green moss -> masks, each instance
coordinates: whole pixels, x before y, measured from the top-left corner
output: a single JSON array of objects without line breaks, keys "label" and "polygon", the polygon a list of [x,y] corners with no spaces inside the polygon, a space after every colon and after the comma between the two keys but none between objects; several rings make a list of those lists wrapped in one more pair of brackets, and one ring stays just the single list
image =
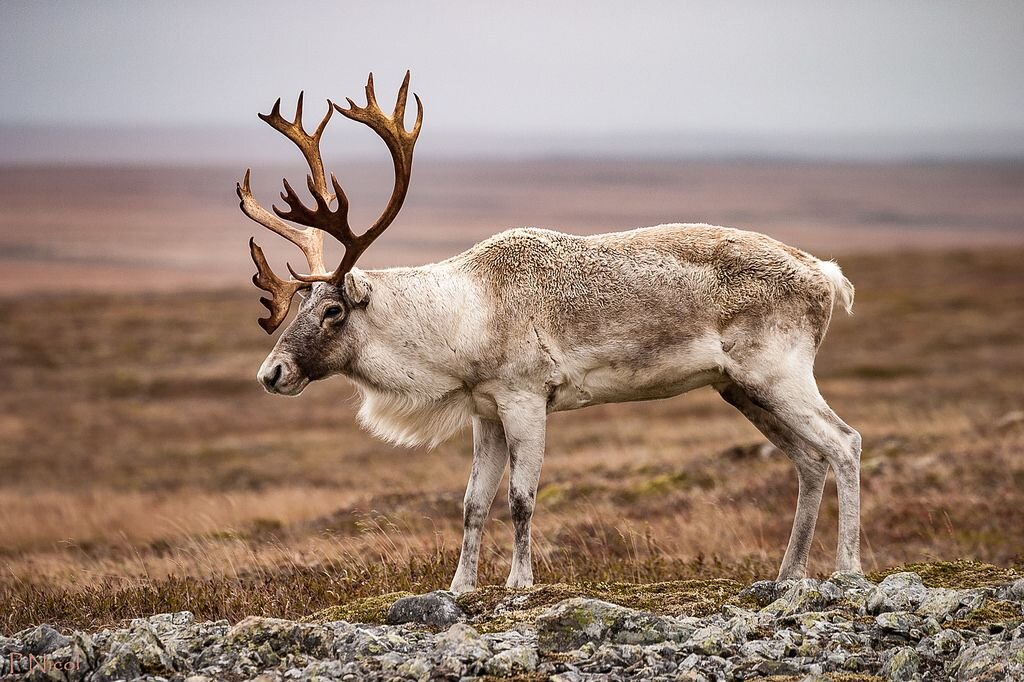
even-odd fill
[{"label": "green moss", "polygon": [[676,491],[683,491],[695,489],[708,490],[714,488],[717,483],[713,476],[705,472],[673,471],[652,476],[633,483],[617,494],[618,499],[625,501],[635,501],[645,497],[666,495]]},{"label": "green moss", "polygon": [[595,598],[642,610],[665,615],[682,615],[705,616],[718,611],[738,594],[744,585],[736,581],[724,579],[684,580],[646,584],[597,582],[571,585],[563,583],[540,585],[524,590],[514,590],[492,586],[486,586],[460,596],[457,601],[470,617],[477,630],[492,632],[506,630],[522,624],[530,624],[549,607],[563,600],[575,597]]},{"label": "green moss", "polygon": [[337,621],[341,620],[369,624],[385,624],[387,613],[392,604],[400,598],[413,595],[405,591],[399,591],[364,598],[351,601],[344,604],[333,606],[306,617],[302,621],[320,623]]},{"label": "green moss", "polygon": [[891,574],[899,572],[913,572],[919,574],[926,586],[959,589],[965,589],[998,585],[1012,582],[1022,577],[1021,571],[966,559],[922,563],[915,563],[886,569],[872,573],[867,576],[870,581],[877,582]]},{"label": "green moss", "polygon": [[553,506],[565,500],[567,496],[567,487],[558,483],[551,483],[540,488],[537,494],[536,499],[538,505],[547,506]]},{"label": "green moss", "polygon": [[963,618],[954,621],[947,626],[954,629],[969,629],[974,630],[991,627],[1006,628],[1013,627],[1024,621],[1024,615],[1020,603],[1000,600],[986,600],[983,605],[971,612]]}]

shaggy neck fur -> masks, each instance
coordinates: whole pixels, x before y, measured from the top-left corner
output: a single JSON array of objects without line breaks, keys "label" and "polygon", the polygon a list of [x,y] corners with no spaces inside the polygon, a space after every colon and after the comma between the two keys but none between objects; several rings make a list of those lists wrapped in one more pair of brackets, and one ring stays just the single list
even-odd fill
[{"label": "shaggy neck fur", "polygon": [[360,351],[347,372],[361,392],[362,402],[358,415],[360,422],[378,437],[405,446],[428,445],[432,447],[447,439],[471,420],[471,399],[467,389],[470,376],[484,343],[479,330],[486,329],[483,301],[477,285],[451,262],[427,266],[365,272],[372,287],[369,304],[353,322],[359,325]]}]

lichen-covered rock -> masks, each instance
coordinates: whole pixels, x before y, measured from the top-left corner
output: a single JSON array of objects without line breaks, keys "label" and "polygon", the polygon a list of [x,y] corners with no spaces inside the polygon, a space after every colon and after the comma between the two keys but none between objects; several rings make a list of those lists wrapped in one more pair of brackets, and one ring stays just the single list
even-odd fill
[{"label": "lichen-covered rock", "polygon": [[[871,615],[876,615],[897,610],[896,604],[890,599],[888,595],[876,586],[866,591],[863,596],[864,600],[863,604],[860,609],[864,613]],[[905,604],[909,606],[909,599],[907,599]]]},{"label": "lichen-covered rock", "polygon": [[755,582],[742,590],[738,595],[739,599],[749,601],[759,607],[764,607],[770,604],[780,597],[792,585],[793,581],[784,581],[765,580]]},{"label": "lichen-covered rock", "polygon": [[[362,613],[379,623],[399,594],[371,597],[339,610],[328,609],[303,622],[251,617],[233,626],[224,621],[198,623],[189,612],[156,615],[90,634],[37,626],[0,639],[0,653],[13,654],[0,680],[89,682],[120,679],[150,682],[212,682],[222,680],[297,682],[332,680],[423,680],[521,676],[580,682],[603,680],[743,680],[777,676],[795,679],[987,680],[1024,678],[1024,600],[1017,599],[1019,574],[970,561],[896,573],[875,584],[855,574],[835,574],[828,579],[764,584],[740,594],[741,585],[725,581],[679,581],[649,585],[604,584],[541,586],[528,590],[487,589],[459,597],[466,622],[424,624],[425,617],[398,625],[363,624]],[[434,614],[450,594],[431,593],[421,614]],[[30,651],[42,652],[50,668],[42,671],[27,656]],[[581,595],[610,595],[601,600]]]},{"label": "lichen-covered rock", "polygon": [[647,644],[664,641],[670,637],[673,627],[668,619],[596,599],[574,598],[560,602],[537,619],[538,644],[541,653],[559,652],[577,648],[587,642],[599,642],[609,641],[622,644]]},{"label": "lichen-covered rock", "polygon": [[917,676],[920,665],[920,656],[914,648],[908,647],[898,647],[887,652],[884,658],[885,662],[881,671],[881,675],[894,682],[909,682]]},{"label": "lichen-covered rock", "polygon": [[999,599],[1010,601],[1019,601],[1024,602],[1024,578],[1016,580],[1012,583],[1002,586],[996,590],[995,596]]},{"label": "lichen-covered rock", "polygon": [[735,640],[732,633],[718,626],[710,625],[696,630],[684,644],[685,650],[707,656],[717,656],[732,652],[735,648]]},{"label": "lichen-covered rock", "polygon": [[49,654],[70,643],[70,639],[63,635],[50,625],[44,624],[25,630],[16,635],[15,639],[21,642],[21,653],[40,656]]},{"label": "lichen-covered rock", "polygon": [[842,596],[840,589],[834,584],[809,578],[804,578],[791,585],[783,595],[763,609],[779,616],[788,616],[809,611],[822,611],[839,600]]},{"label": "lichen-covered rock", "polygon": [[898,572],[885,577],[878,585],[879,589],[896,604],[898,610],[911,610],[919,605],[927,595],[928,591],[918,574],[911,572]]},{"label": "lichen-covered rock", "polygon": [[97,682],[105,682],[124,679],[133,679],[144,675],[171,676],[186,669],[186,664],[177,651],[167,646],[146,621],[135,621],[126,632],[116,635],[107,641],[108,650],[102,663],[98,668],[91,679]]},{"label": "lichen-covered rock", "polygon": [[834,572],[827,581],[839,589],[842,593],[847,594],[854,592],[860,592],[868,590],[875,586],[862,574],[849,572]]},{"label": "lichen-covered rock", "polygon": [[917,647],[919,652],[924,656],[931,659],[948,659],[958,653],[964,641],[964,637],[958,631],[944,629],[920,641]]},{"label": "lichen-covered rock", "polygon": [[416,595],[400,598],[392,604],[387,613],[387,623],[393,625],[408,623],[417,623],[437,627],[446,627],[466,619],[466,615],[456,602],[453,594],[445,591],[437,591],[422,595]]},{"label": "lichen-covered rock", "polygon": [[1024,680],[1024,642],[1017,640],[1009,642],[998,641],[964,647],[949,668],[949,672],[955,675],[955,679],[963,681],[982,682],[1001,680]]},{"label": "lichen-covered rock", "polygon": [[918,615],[902,611],[889,612],[878,615],[875,619],[876,624],[884,631],[898,635],[907,639],[919,640],[926,635],[923,625],[923,621]]},{"label": "lichen-covered rock", "polygon": [[929,591],[915,611],[920,615],[936,619],[939,623],[967,616],[974,611],[984,605],[987,593],[983,590],[959,590],[936,588]]},{"label": "lichen-covered rock", "polygon": [[532,673],[537,668],[539,661],[538,653],[535,648],[526,646],[517,646],[498,653],[487,661],[485,668],[486,674],[498,677],[508,677]]},{"label": "lichen-covered rock", "polygon": [[224,639],[225,648],[253,650],[272,660],[298,654],[314,657],[326,657],[330,653],[335,634],[330,628],[319,624],[303,623],[271,618],[249,617],[240,622],[227,633]]}]

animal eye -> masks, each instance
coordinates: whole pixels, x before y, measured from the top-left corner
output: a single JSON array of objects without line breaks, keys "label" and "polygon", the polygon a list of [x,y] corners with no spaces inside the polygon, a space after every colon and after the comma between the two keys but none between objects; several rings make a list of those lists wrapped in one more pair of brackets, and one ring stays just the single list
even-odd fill
[{"label": "animal eye", "polygon": [[337,305],[332,305],[327,307],[324,311],[323,315],[324,319],[334,318],[341,314],[342,310],[341,306]]}]

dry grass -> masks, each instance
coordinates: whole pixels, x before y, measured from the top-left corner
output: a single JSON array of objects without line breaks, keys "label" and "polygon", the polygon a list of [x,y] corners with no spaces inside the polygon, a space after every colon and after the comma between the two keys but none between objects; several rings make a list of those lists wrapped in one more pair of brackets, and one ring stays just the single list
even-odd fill
[{"label": "dry grass", "polygon": [[[467,433],[431,452],[398,450],[373,440],[355,427],[352,388],[342,379],[316,384],[295,400],[266,396],[252,377],[271,343],[253,323],[260,309],[251,290],[186,294],[40,296],[8,301],[0,309],[0,568],[0,631],[43,621],[89,626],[150,612],[186,607],[203,617],[237,618],[251,612],[296,617],[349,599],[384,592],[444,588],[454,569],[461,530],[461,500],[472,454]],[[1024,251],[998,251],[862,256],[841,259],[858,289],[856,317],[836,319],[818,361],[822,391],[839,413],[864,434],[864,557],[867,570],[934,558],[968,557],[1003,565],[1022,561],[1024,521]],[[771,575],[786,545],[796,494],[796,478],[783,455],[760,448],[759,434],[709,389],[668,401],[599,407],[552,417],[536,522],[538,578],[543,581],[621,580],[636,581],[721,577],[743,580]],[[481,577],[489,583],[503,582],[511,533],[505,506],[496,503],[487,534]],[[831,486],[824,501],[811,569],[829,572],[835,538],[836,502]]]}]

